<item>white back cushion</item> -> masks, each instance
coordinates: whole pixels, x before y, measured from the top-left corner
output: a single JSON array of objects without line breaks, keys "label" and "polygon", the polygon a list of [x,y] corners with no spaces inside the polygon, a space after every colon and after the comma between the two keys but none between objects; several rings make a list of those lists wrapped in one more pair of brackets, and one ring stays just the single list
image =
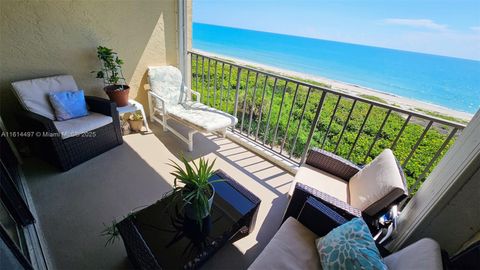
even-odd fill
[{"label": "white back cushion", "polygon": [[406,193],[402,176],[399,170],[395,157],[390,149],[385,149],[381,154],[376,157],[373,161],[362,169],[349,180],[350,204],[353,206],[370,215],[374,215],[387,206],[400,196]]},{"label": "white back cushion", "polygon": [[182,75],[179,69],[175,67],[171,66],[160,66],[156,67],[148,67],[148,74],[150,87],[153,92],[157,94],[164,99],[167,105],[175,105],[181,103],[184,99],[184,89],[182,81]]},{"label": "white back cushion", "polygon": [[59,91],[71,91],[78,90],[78,87],[71,75],[61,75],[57,76],[54,76],[43,78],[28,80],[13,82],[12,84],[14,91],[23,107],[28,111],[39,114],[52,120],[54,120],[55,117],[53,109],[50,104],[48,97],[48,93]]}]

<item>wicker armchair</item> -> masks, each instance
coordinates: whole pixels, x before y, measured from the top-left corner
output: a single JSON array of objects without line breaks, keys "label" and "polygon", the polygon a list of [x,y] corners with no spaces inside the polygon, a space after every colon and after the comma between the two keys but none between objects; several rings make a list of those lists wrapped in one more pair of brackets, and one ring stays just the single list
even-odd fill
[{"label": "wicker armchair", "polygon": [[[60,122],[49,117],[48,110],[43,112],[30,105],[35,102],[36,107],[49,106],[47,98],[39,95],[43,92],[53,90],[57,91],[78,89],[72,76],[63,75],[12,83],[16,94],[25,109],[17,114],[21,130],[25,135],[26,140],[33,153],[61,170],[66,171],[110,149],[123,143],[116,104],[106,99],[90,96],[85,97],[90,114],[88,116]],[[34,91],[33,97],[26,97]],[[83,129],[79,126],[83,125]]]},{"label": "wicker armchair", "polygon": [[306,161],[299,169],[296,175],[289,194],[291,198],[285,218],[299,212],[307,198],[311,196],[322,202],[348,220],[354,217],[362,217],[368,222],[373,221],[387,211],[393,205],[397,204],[409,195],[405,176],[402,170],[390,149],[386,149],[368,165],[362,168],[349,161],[324,150],[316,149],[310,149]]}]

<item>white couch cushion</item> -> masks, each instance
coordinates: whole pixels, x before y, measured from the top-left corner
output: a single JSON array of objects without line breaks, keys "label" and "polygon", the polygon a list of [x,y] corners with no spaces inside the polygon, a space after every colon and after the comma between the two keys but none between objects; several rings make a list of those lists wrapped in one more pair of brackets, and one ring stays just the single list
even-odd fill
[{"label": "white couch cushion", "polygon": [[442,263],[441,252],[440,247],[437,242],[433,240],[428,238],[424,238],[384,258],[384,261],[390,270],[417,269],[428,270],[432,270],[443,269]]},{"label": "white couch cushion", "polygon": [[205,105],[199,102],[187,102],[171,106],[167,107],[167,111],[169,116],[179,121],[183,122],[187,125],[202,132],[210,132],[226,128],[234,125],[238,122],[237,118],[229,114],[215,109]]},{"label": "white couch cushion", "polygon": [[113,121],[112,117],[108,116],[98,113],[93,112],[89,112],[89,115],[64,121],[54,121],[54,125],[55,125],[62,138],[65,139],[85,133],[109,124]]},{"label": "white couch cushion", "polygon": [[394,156],[390,149],[385,149],[381,154],[376,157],[373,161],[362,169],[349,180],[349,187],[350,199],[349,204],[359,209],[369,215],[374,215],[387,206],[400,196],[405,193],[404,183]]},{"label": "white couch cushion", "polygon": [[349,203],[348,188],[348,184],[345,180],[311,166],[307,164],[303,164],[298,170],[292,183],[289,191],[289,195],[292,196],[297,182],[304,184],[324,193],[325,193],[345,202]]},{"label": "white couch cushion", "polygon": [[56,91],[71,91],[78,90],[78,87],[71,75],[60,75],[58,76],[54,76],[43,78],[28,80],[13,82],[12,85],[17,96],[20,102],[25,109],[31,112],[39,114],[52,120],[54,120],[55,116],[53,109],[50,104],[48,97],[48,93]]},{"label": "white couch cushion", "polygon": [[274,270],[289,269],[321,269],[320,259],[315,246],[315,240],[318,236],[295,219],[290,216],[283,224],[265,248],[248,269],[253,270],[261,270],[270,269]]}]

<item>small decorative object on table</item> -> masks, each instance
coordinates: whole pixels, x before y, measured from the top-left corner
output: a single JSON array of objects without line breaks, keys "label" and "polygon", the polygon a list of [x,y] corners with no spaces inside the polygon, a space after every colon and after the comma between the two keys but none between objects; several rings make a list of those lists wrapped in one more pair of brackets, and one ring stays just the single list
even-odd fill
[{"label": "small decorative object on table", "polygon": [[140,132],[143,126],[143,121],[144,121],[142,113],[136,112],[129,116],[129,120],[128,120],[130,127],[130,129],[136,132]]},{"label": "small decorative object on table", "polygon": [[130,132],[130,124],[126,121],[122,119],[120,119],[120,123],[122,132],[123,135],[127,135],[130,134],[131,130]]},{"label": "small decorative object on table", "polygon": [[128,105],[128,100],[129,88],[123,75],[122,69],[121,65],[124,63],[123,60],[119,59],[117,53],[111,49],[100,45],[97,49],[97,57],[101,60],[103,65],[101,71],[92,71],[92,73],[96,73],[96,78],[100,78],[104,80],[105,85],[104,89],[111,101],[114,101],[118,107],[122,107]]},{"label": "small decorative object on table", "polygon": [[189,162],[184,156],[181,160],[185,168],[184,169],[177,163],[172,160],[170,165],[176,170],[170,174],[175,177],[173,193],[173,196],[183,201],[184,211],[186,217],[190,219],[196,220],[200,225],[202,220],[210,214],[212,204],[215,191],[212,183],[223,181],[223,179],[209,180],[214,174],[213,167],[215,163],[215,160],[210,163],[203,158],[200,158],[198,164],[193,161]]},{"label": "small decorative object on table", "polygon": [[[141,115],[141,118],[139,119],[143,119],[143,125],[146,129],[147,133],[148,132],[150,131],[147,119],[146,118],[145,112],[142,104],[137,101],[130,99],[127,105],[122,107],[117,107],[117,110],[120,115],[124,115],[124,117],[120,117],[121,120],[125,123],[127,131],[123,129],[125,135],[130,133],[130,126],[128,122],[130,113],[138,113],[138,111]],[[122,123],[122,129],[124,126]]]}]

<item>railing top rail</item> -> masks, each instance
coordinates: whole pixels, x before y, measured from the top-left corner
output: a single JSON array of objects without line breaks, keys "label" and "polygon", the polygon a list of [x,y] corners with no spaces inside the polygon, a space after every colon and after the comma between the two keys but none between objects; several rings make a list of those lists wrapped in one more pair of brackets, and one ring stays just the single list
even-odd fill
[{"label": "railing top rail", "polygon": [[239,64],[226,60],[216,56],[210,55],[205,55],[204,53],[192,50],[187,53],[198,55],[214,60],[219,62],[228,64],[235,67],[255,72],[268,76],[273,77],[293,83],[319,90],[329,93],[341,96],[347,98],[359,101],[379,107],[391,110],[397,112],[413,116],[437,123],[442,124],[456,128],[460,130],[464,129],[467,125],[459,123],[416,112],[396,107],[388,104],[382,103],[372,100],[350,94],[345,93],[335,90],[312,84],[302,81],[297,80],[289,77],[277,74],[263,70]]}]

